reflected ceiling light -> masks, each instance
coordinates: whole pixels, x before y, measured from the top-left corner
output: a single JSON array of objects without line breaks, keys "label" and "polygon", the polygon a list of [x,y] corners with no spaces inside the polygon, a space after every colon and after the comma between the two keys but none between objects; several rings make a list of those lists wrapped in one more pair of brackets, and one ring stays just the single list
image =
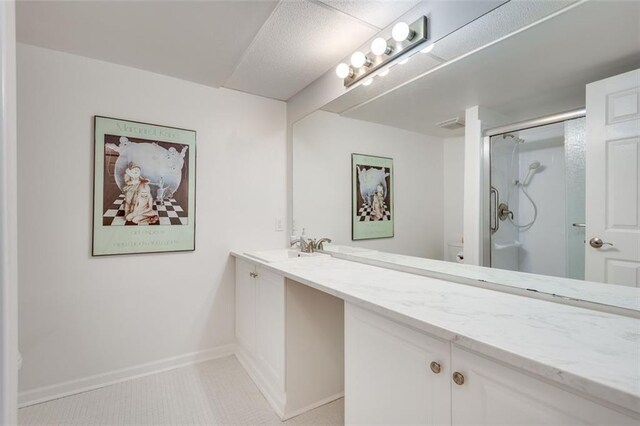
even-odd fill
[{"label": "reflected ceiling light", "polygon": [[345,63],[340,63],[336,68],[335,72],[338,77],[343,79],[348,77],[352,75],[353,71],[349,65]]},{"label": "reflected ceiling light", "polygon": [[371,61],[369,60],[365,54],[359,51],[357,51],[351,55],[351,64],[356,68],[360,68],[366,65],[370,64]]},{"label": "reflected ceiling light", "polygon": [[390,68],[388,68],[378,74],[378,76],[383,77],[389,74]]},{"label": "reflected ceiling light", "polygon": [[373,80],[373,78],[369,78],[365,80],[364,80],[362,84],[364,86],[368,86],[372,84]]},{"label": "reflected ceiling light", "polygon": [[415,36],[415,31],[411,29],[407,23],[403,22],[398,22],[400,23],[395,24],[392,30],[392,36],[395,41],[400,42],[407,40],[412,40]]},{"label": "reflected ceiling light", "polygon": [[407,57],[401,61],[398,62],[398,65],[402,65],[407,63],[409,61],[410,57]]},{"label": "reflected ceiling light", "polygon": [[379,38],[374,39],[371,44],[371,52],[376,55],[390,54],[391,53],[393,49],[390,47],[385,39],[381,37],[377,37]]},{"label": "reflected ceiling light", "polygon": [[434,47],[434,45],[433,43],[429,45],[420,51],[422,52],[420,53],[428,53],[432,51]]}]

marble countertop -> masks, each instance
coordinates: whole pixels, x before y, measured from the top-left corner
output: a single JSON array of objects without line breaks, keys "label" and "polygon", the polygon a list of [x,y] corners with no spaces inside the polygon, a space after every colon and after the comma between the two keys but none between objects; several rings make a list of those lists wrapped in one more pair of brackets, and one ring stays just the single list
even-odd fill
[{"label": "marble countertop", "polygon": [[231,252],[234,256],[262,266],[296,281],[452,342],[583,393],[636,412],[640,413],[640,319],[617,315],[490,290],[330,257],[302,258],[270,263],[261,262],[240,252]]},{"label": "marble countertop", "polygon": [[344,259],[365,262],[372,265],[393,268],[401,271],[433,276],[438,274],[451,276],[453,281],[460,278],[467,279],[464,283],[483,287],[486,283],[493,284],[526,291],[530,290],[548,295],[570,300],[587,302],[592,305],[603,305],[620,309],[633,316],[640,317],[640,289],[636,288],[556,277],[478,266],[384,252],[372,250],[359,252],[345,252],[341,250],[342,246],[336,247],[336,251],[328,245],[325,252]]}]

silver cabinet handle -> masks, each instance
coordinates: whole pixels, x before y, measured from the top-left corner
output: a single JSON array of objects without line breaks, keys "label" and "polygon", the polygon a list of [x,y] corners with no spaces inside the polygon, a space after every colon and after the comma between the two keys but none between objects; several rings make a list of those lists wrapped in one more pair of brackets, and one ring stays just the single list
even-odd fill
[{"label": "silver cabinet handle", "polygon": [[572,226],[574,227],[585,228],[586,226],[586,224],[584,223],[573,223]]},{"label": "silver cabinet handle", "polygon": [[608,242],[604,242],[601,238],[597,237],[594,237],[589,240],[589,244],[594,248],[598,249],[604,246],[605,245],[614,246],[613,244]]},{"label": "silver cabinet handle", "polygon": [[457,371],[453,373],[452,378],[455,384],[460,386],[464,384],[465,379],[463,374]]},{"label": "silver cabinet handle", "polygon": [[258,276],[258,274],[253,272],[251,272],[249,273],[250,277],[255,278],[259,277]]}]

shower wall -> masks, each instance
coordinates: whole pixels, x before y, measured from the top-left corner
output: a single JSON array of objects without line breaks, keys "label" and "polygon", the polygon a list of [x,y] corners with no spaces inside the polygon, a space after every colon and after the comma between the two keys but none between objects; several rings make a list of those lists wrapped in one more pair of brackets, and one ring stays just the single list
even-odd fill
[{"label": "shower wall", "polygon": [[[524,179],[530,164],[534,161],[539,161],[541,166],[532,177],[526,188],[529,194],[536,204],[538,209],[537,219],[530,229],[519,232],[520,249],[519,264],[519,271],[564,277],[566,273],[566,256],[565,169],[564,137],[555,137],[521,144],[518,159],[520,167],[520,179]],[[530,201],[522,194],[519,199],[519,213],[516,217],[516,223],[528,223],[533,216],[533,208]]]}]

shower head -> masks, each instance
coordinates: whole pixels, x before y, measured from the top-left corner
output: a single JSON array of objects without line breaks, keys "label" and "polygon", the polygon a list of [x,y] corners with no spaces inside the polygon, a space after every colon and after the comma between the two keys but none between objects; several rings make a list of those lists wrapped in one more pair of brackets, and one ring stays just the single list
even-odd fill
[{"label": "shower head", "polygon": [[540,162],[536,160],[530,163],[528,172],[525,178],[522,183],[522,186],[527,186],[531,178],[541,166]]},{"label": "shower head", "polygon": [[504,140],[505,139],[508,137],[512,138],[516,144],[520,144],[525,143],[525,140],[514,135],[510,133],[507,133],[502,135]]}]

